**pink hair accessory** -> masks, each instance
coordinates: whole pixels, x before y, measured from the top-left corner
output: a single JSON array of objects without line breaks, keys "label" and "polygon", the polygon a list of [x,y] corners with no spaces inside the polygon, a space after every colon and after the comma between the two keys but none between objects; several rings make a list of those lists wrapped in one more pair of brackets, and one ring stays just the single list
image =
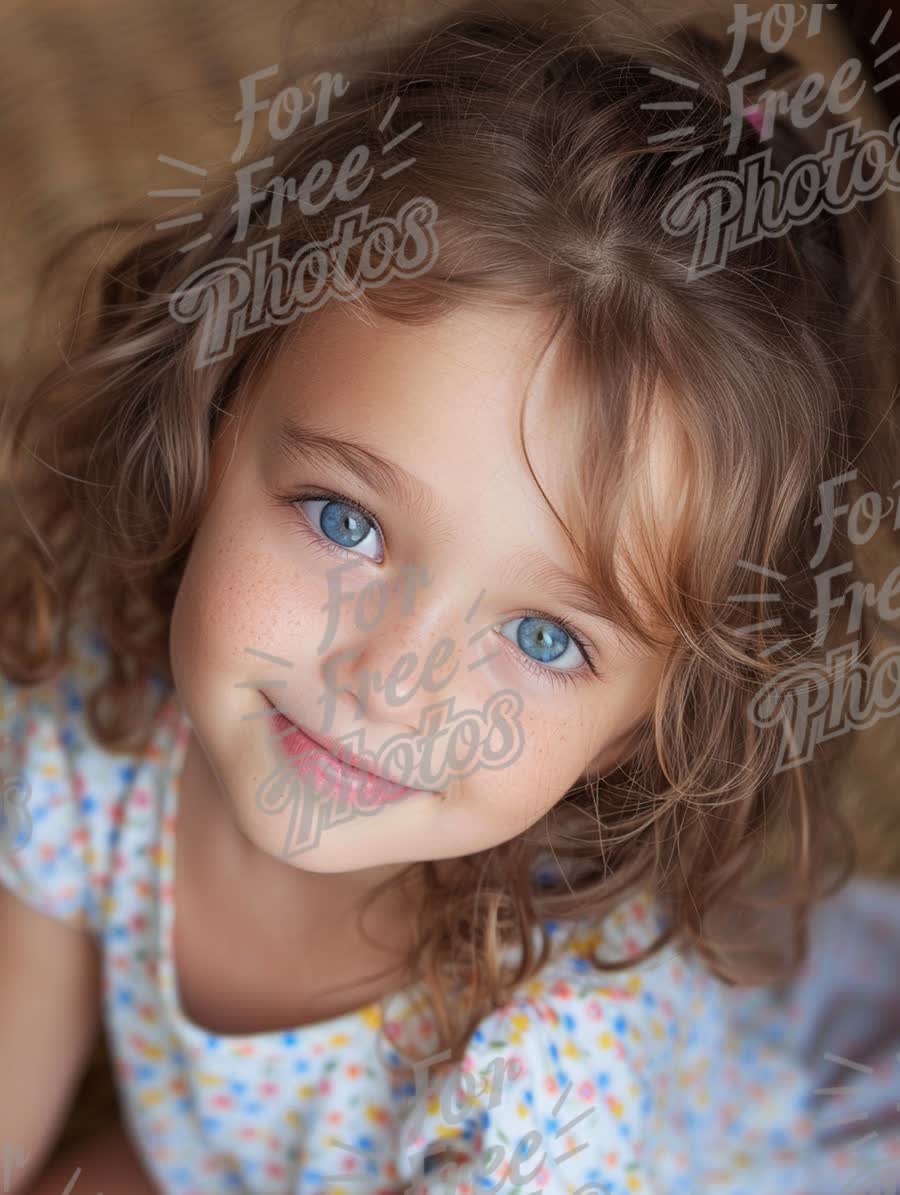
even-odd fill
[{"label": "pink hair accessory", "polygon": [[761,136],[762,128],[764,117],[764,113],[761,105],[757,104],[746,107],[743,111],[742,115],[755,130],[758,136]]}]

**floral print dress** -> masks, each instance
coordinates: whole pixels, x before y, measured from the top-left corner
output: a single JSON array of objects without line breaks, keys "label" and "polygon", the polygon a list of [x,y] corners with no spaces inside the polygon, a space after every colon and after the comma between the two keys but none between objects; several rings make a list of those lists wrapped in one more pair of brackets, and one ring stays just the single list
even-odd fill
[{"label": "floral print dress", "polygon": [[[889,1027],[900,963],[900,894],[889,886],[858,884],[822,911],[819,949],[803,981],[789,988],[729,989],[673,947],[622,971],[600,974],[587,959],[593,951],[610,958],[634,955],[665,924],[649,893],[633,895],[600,924],[547,924],[555,949],[543,972],[477,1026],[458,1065],[442,1059],[424,992],[419,986],[333,1019],[279,1032],[220,1035],[191,1022],[181,1010],[173,964],[173,878],[180,769],[192,729],[173,692],[166,699],[148,750],[134,758],[106,753],[90,736],[83,706],[108,658],[103,637],[82,626],[74,637],[71,667],[51,680],[27,688],[0,681],[0,881],[30,906],[95,935],[102,951],[104,1016],[124,1116],[148,1171],[166,1195],[232,1192],[250,1195],[474,1195],[481,1192],[548,1192],[561,1195],[871,1195],[900,1183],[899,1071],[900,1026]],[[842,948],[854,983],[839,991],[829,941]],[[828,1112],[823,1076],[847,1090]],[[843,1024],[827,1034],[829,1009],[842,1008]]]}]

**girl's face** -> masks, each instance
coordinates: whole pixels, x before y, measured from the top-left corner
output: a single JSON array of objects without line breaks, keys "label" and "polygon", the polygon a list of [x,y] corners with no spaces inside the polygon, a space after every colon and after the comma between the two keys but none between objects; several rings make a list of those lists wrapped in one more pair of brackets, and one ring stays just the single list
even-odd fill
[{"label": "girl's face", "polygon": [[[571,451],[563,390],[554,381],[555,346],[539,361],[549,325],[540,313],[459,313],[419,328],[380,318],[365,323],[335,301],[283,351],[243,407],[227,417],[212,449],[207,503],[177,595],[170,642],[174,681],[216,786],[241,832],[260,849],[309,872],[334,873],[467,855],[510,840],[534,824],[588,770],[606,771],[652,703],[663,661],[643,654],[602,617],[573,606],[558,572],[579,573],[566,537],[529,471],[517,431],[527,389],[524,439],[536,476],[554,507],[563,514]],[[340,803],[326,779],[296,778],[275,707],[322,746],[368,756],[368,769],[407,787],[368,807],[351,793]],[[653,483],[665,486],[661,452],[650,452]]]}]

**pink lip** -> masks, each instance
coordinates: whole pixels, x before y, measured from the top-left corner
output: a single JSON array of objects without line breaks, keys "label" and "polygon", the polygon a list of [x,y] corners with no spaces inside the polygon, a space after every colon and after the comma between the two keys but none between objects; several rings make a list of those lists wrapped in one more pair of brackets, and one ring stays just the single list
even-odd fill
[{"label": "pink lip", "polygon": [[426,791],[401,785],[354,764],[359,757],[342,748],[342,757],[338,757],[287,718],[270,702],[276,712],[271,722],[280,744],[300,776],[313,778],[316,790],[331,789],[337,794],[345,794],[354,804],[370,809],[413,794]]}]

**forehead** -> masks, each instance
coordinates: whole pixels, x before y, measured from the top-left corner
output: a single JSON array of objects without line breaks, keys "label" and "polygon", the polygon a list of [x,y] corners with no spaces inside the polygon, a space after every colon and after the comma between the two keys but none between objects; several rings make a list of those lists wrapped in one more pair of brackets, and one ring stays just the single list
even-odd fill
[{"label": "forehead", "polygon": [[283,396],[302,410],[327,402],[335,418],[348,411],[365,418],[377,416],[390,421],[399,420],[410,426],[454,418],[460,421],[477,413],[481,422],[517,415],[529,380],[548,338],[549,317],[523,310],[509,311],[460,309],[425,324],[407,323],[359,309],[352,304],[332,302],[317,312],[285,343],[272,368],[275,386],[282,394],[286,381],[294,392]]},{"label": "forehead", "polygon": [[[663,395],[651,405],[649,416],[624,445],[590,434],[592,406],[607,401],[601,379],[587,377],[576,368],[570,342],[557,334],[553,314],[525,308],[510,310],[464,308],[426,324],[404,323],[333,301],[305,320],[301,328],[287,337],[253,396],[253,417],[267,443],[277,443],[285,417],[349,440],[365,442],[422,481],[437,497],[431,529],[454,539],[464,524],[474,538],[496,525],[506,539],[514,531],[517,545],[537,541],[567,569],[583,574],[576,544],[585,542],[585,522],[597,513],[584,499],[583,478],[592,477],[591,502],[605,502],[603,484],[611,457],[628,453],[621,533],[626,543],[639,540],[636,511],[645,510],[663,533],[674,525],[684,480],[675,425]],[[445,514],[459,518],[455,527],[443,519]]]},{"label": "forehead", "polygon": [[504,488],[535,488],[526,462],[526,453],[543,485],[557,492],[565,471],[558,459],[555,424],[564,415],[534,397],[553,384],[552,370],[540,361],[547,347],[549,318],[532,312],[459,310],[422,326],[356,311],[346,304],[330,303],[284,344],[255,393],[254,414],[263,430],[273,433],[285,416],[329,430],[332,435],[365,441],[423,478],[429,485],[458,484],[461,478],[493,479],[498,502]]}]

